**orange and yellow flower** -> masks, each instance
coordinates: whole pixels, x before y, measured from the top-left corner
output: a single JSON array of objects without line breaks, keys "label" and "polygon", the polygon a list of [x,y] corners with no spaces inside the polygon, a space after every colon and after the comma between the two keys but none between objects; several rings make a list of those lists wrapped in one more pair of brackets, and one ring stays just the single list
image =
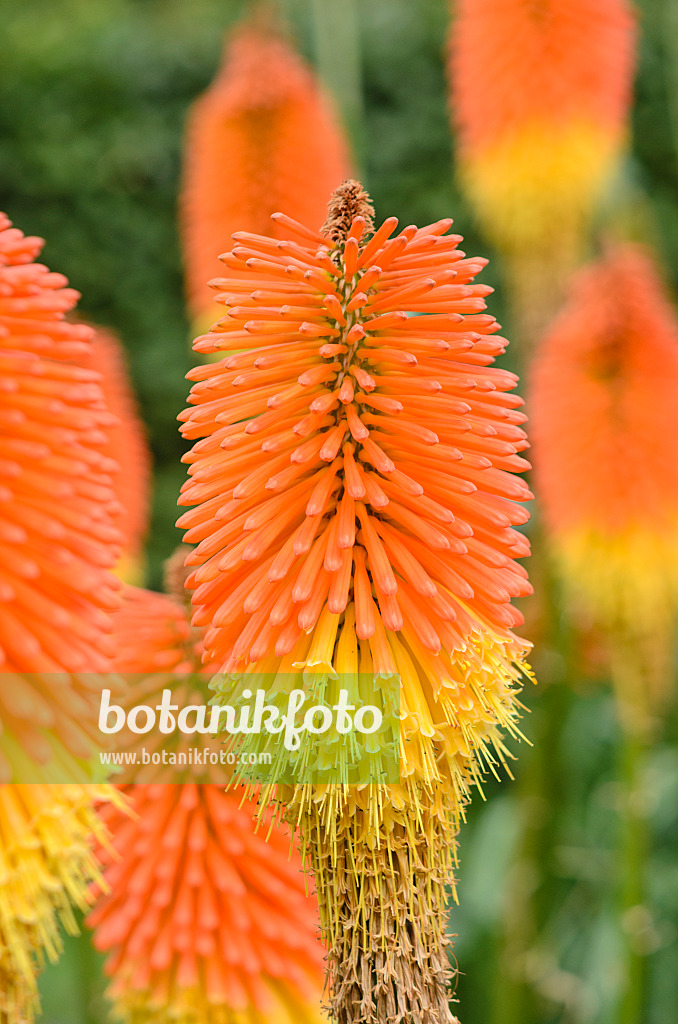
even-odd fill
[{"label": "orange and yellow flower", "polygon": [[457,135],[459,168],[466,190],[489,235],[505,250],[577,246],[582,231],[626,143],[634,49],[634,15],[626,0],[460,0],[453,5],[450,62],[452,116]]},{"label": "orange and yellow flower", "polygon": [[[512,528],[529,517],[517,503],[531,496],[515,473],[528,465],[517,453],[526,448],[515,375],[489,364],[506,348],[494,318],[483,311],[490,288],[473,282],[487,261],[463,256],[448,220],[394,234],[397,221],[391,217],[374,231],[371,205],[359,182],[348,182],[335,192],[321,233],[276,213],[289,238],[278,241],[250,232],[235,232],[236,247],[222,258],[230,276],[218,282],[226,315],[193,344],[197,353],[233,353],[192,371],[191,407],[181,417],[185,436],[195,441],[181,503],[197,506],[179,521],[196,547],[188,559],[196,625],[203,626],[206,655],[224,674],[213,683],[223,701],[262,680],[272,694],[295,686],[328,696],[360,676],[373,692],[397,690],[400,724],[400,782],[389,786],[302,785],[281,787],[275,797],[287,802],[289,818],[298,823],[315,872],[330,959],[330,994],[335,1015],[344,1020],[376,1021],[395,1011],[438,1014],[447,1021],[444,885],[450,880],[455,831],[472,782],[506,755],[500,727],[516,735],[517,689],[527,645],[511,631],[522,620],[509,601],[530,591],[525,572],[515,559],[528,553],[527,539]],[[424,930],[414,947],[401,941],[411,915]],[[384,976],[378,991],[365,982],[373,969]]]},{"label": "orange and yellow flower", "polygon": [[[320,1020],[323,951],[317,937],[317,902],[306,894],[300,858],[290,854],[290,836],[271,822],[259,832],[255,830],[253,805],[222,786],[181,782],[176,770],[160,784],[140,784],[123,787],[137,816],[132,820],[113,807],[105,816],[117,852],[107,856],[105,880],[109,888],[90,917],[96,947],[109,954],[105,970],[112,978],[109,994],[120,1017],[138,1024],[171,1020],[177,1024],[257,1024],[265,1020],[283,1024],[317,1024]],[[200,666],[200,633],[189,625],[187,606],[170,596],[127,587],[123,608],[115,615],[116,670],[146,676],[148,687],[172,686],[173,701],[183,707],[182,687],[206,686],[210,667]],[[188,770],[185,779],[197,778]]]},{"label": "orange and yellow flower", "polygon": [[[627,245],[615,248],[576,278],[569,301],[544,338],[534,364],[531,399],[536,485],[553,553],[571,605],[607,632],[618,679],[630,678],[623,697],[638,712],[638,703],[654,705],[672,677],[669,667],[678,609],[678,440],[674,426],[678,394],[678,323],[653,260],[646,250]],[[641,685],[647,692],[638,692],[637,656],[644,662]]]},{"label": "orange and yellow flower", "polygon": [[289,856],[290,840],[278,826],[268,836],[255,830],[252,808],[218,785],[132,785],[127,792],[138,817],[134,821],[112,808],[105,818],[120,856],[111,859],[104,876],[110,890],[90,915],[96,948],[109,954],[105,970],[112,978],[109,995],[119,1016],[135,1024],[170,1021],[180,1024],[259,1024],[265,1020],[281,1024],[319,1024],[323,951],[318,940],[315,901],[306,895],[300,859]]},{"label": "orange and yellow flower", "polygon": [[78,297],[64,277],[35,262],[43,240],[25,236],[0,213],[0,443],[3,484],[0,490],[0,673],[0,782],[0,1015],[11,1024],[31,1019],[39,1007],[35,975],[45,956],[54,960],[61,948],[59,921],[70,931],[76,930],[72,906],[88,906],[88,886],[99,870],[91,847],[104,833],[93,808],[96,801],[115,798],[111,787],[79,784],[93,777],[89,760],[95,747],[99,688],[92,675],[110,669],[110,610],[117,603],[116,582],[110,571],[117,557],[119,537],[113,519],[116,509],[110,474],[117,468],[104,452],[111,418],[105,407],[98,374],[73,364],[86,356],[92,330],[63,319]]},{"label": "orange and yellow flower", "polygon": [[311,73],[277,27],[267,23],[261,14],[238,27],[227,40],[222,67],[210,89],[195,103],[189,118],[184,161],[184,176],[181,211],[189,308],[199,330],[205,330],[217,314],[208,282],[219,273],[218,255],[229,246],[231,232],[242,229],[282,238],[285,230],[272,223],[269,215],[282,208],[310,228],[323,221],[328,193],[344,179],[348,170],[348,157],[341,130],[329,104]]}]

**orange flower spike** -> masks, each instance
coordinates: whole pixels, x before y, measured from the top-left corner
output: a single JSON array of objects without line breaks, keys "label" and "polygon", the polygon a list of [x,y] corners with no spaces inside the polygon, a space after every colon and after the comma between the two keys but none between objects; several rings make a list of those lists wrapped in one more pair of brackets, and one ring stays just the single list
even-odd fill
[{"label": "orange flower spike", "polygon": [[[189,409],[180,417],[185,435],[197,441],[180,503],[195,506],[179,520],[198,544],[189,561],[198,567],[188,579],[198,622],[211,624],[205,635],[206,654],[224,674],[212,681],[219,700],[228,703],[256,676],[287,692],[291,678],[334,703],[342,686],[388,705],[393,679],[399,687],[403,743],[399,785],[365,785],[355,793],[335,784],[279,786],[275,797],[297,824],[315,874],[329,958],[331,1012],[346,1024],[376,1022],[395,1012],[450,1021],[445,987],[449,971],[444,934],[444,884],[452,881],[455,835],[471,786],[488,766],[505,759],[501,727],[516,735],[517,686],[527,646],[510,631],[521,619],[509,600],[530,591],[524,570],[513,561],[527,552],[526,540],[511,529],[527,515],[515,502],[531,497],[525,484],[511,474],[528,466],[518,455],[526,446],[513,373],[489,365],[506,346],[485,306],[486,287],[472,283],[486,261],[464,259],[446,221],[397,233],[394,217],[374,231],[370,201],[358,182],[345,182],[333,195],[322,235],[272,249],[269,238],[251,236],[223,259],[250,282],[247,321],[241,313],[243,291],[221,294],[228,312],[195,346],[207,354],[231,346],[235,325],[257,371],[241,386],[229,358],[194,371]],[[248,551],[247,518],[264,512],[273,493],[288,500],[271,514],[271,547]],[[288,315],[289,278],[314,314],[312,320]],[[400,940],[415,920],[424,954],[415,962]],[[303,364],[272,358],[311,338]],[[302,756],[322,774],[322,750],[307,744]],[[364,979],[383,975],[384,1005]],[[228,445],[203,447],[228,424]],[[427,864],[437,880],[431,888],[419,875]],[[259,736],[246,739],[254,748],[269,741]],[[248,593],[257,593],[256,609],[246,606]],[[370,914],[382,924],[372,932]]]},{"label": "orange flower spike", "polygon": [[36,262],[43,240],[25,236],[0,213],[0,462],[3,482],[0,491],[0,670],[6,674],[0,689],[0,1015],[9,1022],[30,1022],[39,1010],[36,974],[46,958],[54,962],[62,949],[60,924],[71,934],[78,932],[73,906],[87,908],[89,882],[99,876],[93,841],[104,837],[94,803],[115,798],[110,786],[79,784],[90,779],[99,700],[90,675],[111,668],[110,610],[117,605],[116,581],[109,569],[115,564],[119,545],[112,475],[117,468],[106,451],[111,418],[105,406],[98,373],[77,364],[88,358],[92,330],[63,319],[79,298],[63,276]]},{"label": "orange flower spike", "polygon": [[581,230],[626,141],[634,52],[635,18],[627,0],[512,0],[498,5],[494,0],[459,0],[454,5],[450,45],[451,109],[457,133],[460,168],[467,191],[490,235],[505,249],[555,242],[570,245],[572,232]]},{"label": "orange flower spike", "polygon": [[[3,735],[0,753],[0,781],[10,780],[15,736],[28,756],[44,764],[52,758],[52,742],[64,742],[75,758],[88,758],[93,748],[87,725],[87,707],[95,724],[98,710],[97,695],[77,673],[107,671],[112,653],[109,611],[117,605],[116,582],[109,569],[115,564],[120,537],[114,525],[117,508],[112,482],[117,467],[108,454],[108,431],[113,421],[106,408],[97,372],[72,363],[88,360],[92,329],[64,320],[79,294],[66,286],[66,279],[34,261],[43,245],[41,239],[25,237],[0,214],[0,361],[2,368],[3,409],[0,415],[0,445],[4,479],[0,522],[0,671],[17,674],[11,686],[2,688],[0,706]],[[61,677],[57,702],[48,673],[72,673]]]},{"label": "orange flower spike", "polygon": [[626,718],[638,727],[660,709],[668,684],[678,608],[678,441],[674,427],[678,388],[678,322],[651,255],[639,247],[619,246],[578,276],[568,303],[543,340],[535,363],[531,387],[536,483],[553,552],[571,605],[605,632]]},{"label": "orange flower spike", "polygon": [[121,857],[110,858],[104,876],[110,892],[102,897],[87,921],[94,930],[94,947],[108,954],[105,970],[112,978],[108,993],[121,1020],[159,1023],[169,1018],[185,1024],[217,1024],[231,1019],[254,1024],[268,1018],[287,1024],[320,1024],[323,952],[316,936],[317,910],[312,899],[305,895],[303,873],[298,855],[290,859],[290,837],[276,826],[267,837],[254,829],[253,808],[218,785],[139,785],[128,788],[138,818],[133,821],[113,810],[104,817]]},{"label": "orange flower spike", "polygon": [[[301,861],[290,849],[289,835],[271,822],[255,833],[253,805],[218,784],[198,784],[206,771],[179,785],[175,768],[167,779],[157,775],[157,783],[123,786],[135,812],[134,820],[112,808],[104,816],[112,838],[112,851],[104,851],[106,891],[88,918],[96,948],[108,954],[105,971],[112,978],[108,994],[122,1020],[157,1024],[170,1018],[182,1024],[217,1024],[236,1019],[244,1024],[270,1018],[283,1024],[320,1023],[323,951],[317,939],[317,903],[305,893]],[[116,671],[136,674],[135,699],[155,704],[164,686],[172,687],[172,701],[182,706],[206,700],[197,691],[216,667],[201,664],[202,636],[190,623],[186,604],[175,597],[127,587],[123,606],[115,616]],[[183,552],[168,563],[167,586],[178,594],[183,586]]]},{"label": "orange flower spike", "polygon": [[107,429],[108,443],[104,451],[120,468],[113,477],[113,483],[120,510],[115,522],[123,537],[121,560],[116,570],[120,577],[130,583],[139,583],[144,571],[144,542],[148,528],[150,511],[151,461],[144,424],[141,420],[129,375],[125,353],[119,340],[108,330],[95,328],[88,355],[80,360],[80,365],[99,373],[106,406],[117,421]]},{"label": "orange flower spike", "polygon": [[[184,164],[182,216],[189,308],[197,323],[210,324],[214,318],[214,294],[206,284],[219,273],[218,255],[228,246],[232,231],[238,230],[239,247],[246,255],[253,242],[267,265],[282,266],[276,240],[286,241],[291,233],[296,241],[288,243],[290,256],[299,255],[295,245],[317,244],[322,236],[310,229],[324,219],[328,193],[347,175],[349,160],[339,124],[312,74],[287,41],[282,31],[259,14],[240,25],[227,40],[222,67],[210,89],[195,103],[189,117]],[[230,282],[220,281],[217,288],[230,290]],[[292,214],[270,216],[280,208]],[[272,236],[263,243],[255,234]],[[303,268],[303,254],[296,266]]]}]

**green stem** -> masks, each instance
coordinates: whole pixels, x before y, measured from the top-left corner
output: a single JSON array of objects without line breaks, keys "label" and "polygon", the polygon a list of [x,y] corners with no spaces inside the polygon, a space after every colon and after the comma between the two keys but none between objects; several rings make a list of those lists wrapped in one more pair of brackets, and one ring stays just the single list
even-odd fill
[{"label": "green stem", "polygon": [[624,786],[620,826],[620,850],[619,911],[622,933],[625,937],[623,984],[616,1024],[641,1024],[645,1002],[646,958],[640,946],[642,930],[647,926],[648,914],[645,904],[645,867],[649,846],[648,824],[643,795],[643,774],[647,745],[643,738],[626,730],[622,741],[620,772]]},{"label": "green stem", "polygon": [[[549,878],[556,825],[556,810],[561,805],[562,783],[557,757],[561,733],[572,697],[570,686],[574,672],[571,630],[560,612],[555,585],[545,558],[542,538],[535,538],[533,562],[540,562],[536,569],[542,598],[543,631],[548,640],[550,655],[541,666],[535,665],[541,691],[534,707],[532,727],[528,719],[526,728],[534,747],[529,752],[521,754],[521,771],[518,781],[518,803],[521,820],[521,837],[507,883],[510,887],[505,906],[503,930],[498,947],[498,980],[495,986],[496,995],[491,1018],[493,1024],[531,1024],[538,1019],[534,986],[526,971],[528,955],[537,951],[540,935],[547,919],[550,908],[546,886]],[[542,656],[549,654],[543,642]]]},{"label": "green stem", "polygon": [[664,49],[664,58],[661,62],[666,92],[666,99],[674,143],[674,151],[678,154],[678,13],[674,0],[655,0],[644,13],[648,23],[648,29]]},{"label": "green stem", "polygon": [[550,686],[548,693],[543,695],[538,726],[531,733],[535,747],[524,761],[524,770],[519,781],[518,808],[521,819],[521,838],[508,878],[510,889],[506,903],[501,945],[498,951],[500,980],[496,987],[496,997],[492,1019],[495,1024],[526,1024],[537,1019],[534,985],[529,978],[528,961],[530,954],[537,953],[540,935],[545,924],[549,905],[545,889],[550,872],[556,822],[554,813],[559,803],[560,782],[554,753],[558,746],[563,721],[566,717],[570,696],[567,686],[561,684]]},{"label": "green stem", "polygon": [[74,981],[73,988],[78,993],[80,1008],[79,1016],[83,1024],[99,1024],[107,1015],[109,1007],[104,994],[106,983],[103,973],[103,958],[94,948],[92,942],[92,932],[85,926],[83,915],[79,915],[80,933],[72,939],[70,954],[73,964]]},{"label": "green stem", "polygon": [[[321,78],[337,105],[340,114],[352,141],[356,163],[360,164],[363,147],[363,116],[362,79],[360,57],[358,0],[310,0],[317,68]],[[359,165],[355,170],[359,176],[360,169]]]}]

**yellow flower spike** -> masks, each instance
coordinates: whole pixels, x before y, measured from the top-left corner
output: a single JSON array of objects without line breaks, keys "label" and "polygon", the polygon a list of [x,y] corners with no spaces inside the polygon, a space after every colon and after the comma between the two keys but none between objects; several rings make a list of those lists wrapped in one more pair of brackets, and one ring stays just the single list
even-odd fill
[{"label": "yellow flower spike", "polygon": [[79,931],[72,907],[85,909],[92,904],[91,883],[95,881],[103,884],[93,846],[95,840],[104,841],[106,832],[94,809],[96,800],[122,803],[109,786],[35,784],[0,785],[0,1016],[10,1024],[19,1024],[39,1012],[39,1001],[35,978],[36,969],[45,960],[56,961],[62,949],[61,926],[70,935]]}]

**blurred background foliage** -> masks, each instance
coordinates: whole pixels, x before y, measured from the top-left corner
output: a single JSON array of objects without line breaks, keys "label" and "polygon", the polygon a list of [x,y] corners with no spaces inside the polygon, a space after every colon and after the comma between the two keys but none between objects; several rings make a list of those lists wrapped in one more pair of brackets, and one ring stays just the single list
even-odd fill
[{"label": "blurred background foliage", "polygon": [[[625,786],[619,727],[606,679],[596,679],[596,657],[581,659],[549,593],[547,572],[537,559],[532,567],[541,596],[526,609],[538,648],[535,661],[542,688],[527,693],[526,734],[533,746],[522,744],[514,783],[488,783],[486,804],[476,798],[461,838],[459,905],[450,916],[459,968],[459,1011],[463,1024],[618,1024],[618,998],[631,949],[644,974],[638,1024],[674,1024],[678,1002],[678,737],[674,712],[630,789]],[[3,0],[3,55],[0,61],[0,206],[25,233],[45,237],[44,261],[82,291],[81,314],[120,333],[126,348],[155,460],[154,510],[149,545],[149,585],[159,587],[162,562],[178,543],[175,501],[184,473],[175,419],[189,390],[183,376],[191,364],[176,216],[183,128],[187,107],[210,82],[218,64],[224,32],[248,6],[238,0]],[[332,89],[351,134],[357,166],[381,216],[395,214],[407,225],[452,215],[469,254],[494,255],[474,224],[455,182],[443,66],[448,10],[446,0],[278,0],[299,47]],[[609,200],[608,223],[657,245],[672,286],[678,286],[678,0],[643,0],[631,155]],[[85,939],[67,940],[65,957],[42,977],[45,1020],[64,1024],[105,1020],[99,960]],[[619,910],[627,868],[633,858],[643,857],[646,896],[630,917]],[[500,285],[500,262],[494,259],[482,276],[488,284]],[[506,308],[500,287],[489,308],[501,320]]]}]

